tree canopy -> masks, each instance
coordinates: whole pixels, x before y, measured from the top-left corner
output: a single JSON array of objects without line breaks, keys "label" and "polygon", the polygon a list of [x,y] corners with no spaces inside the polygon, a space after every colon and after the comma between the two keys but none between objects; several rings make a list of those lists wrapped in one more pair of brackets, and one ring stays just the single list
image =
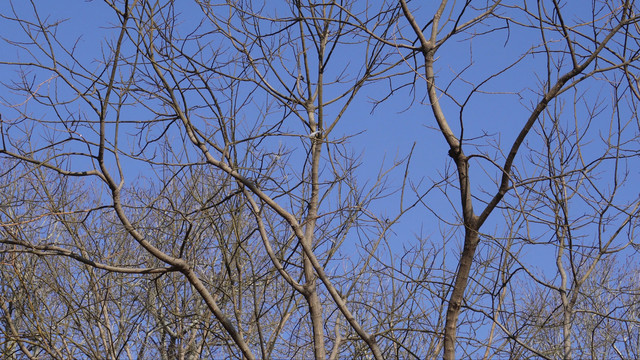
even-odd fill
[{"label": "tree canopy", "polygon": [[439,1],[212,1],[116,0],[56,3],[8,0],[0,4],[3,49],[0,59],[0,355],[7,359],[94,359],[445,358],[640,358],[640,290],[638,257],[640,130],[637,104],[640,99],[640,16],[635,1]]}]

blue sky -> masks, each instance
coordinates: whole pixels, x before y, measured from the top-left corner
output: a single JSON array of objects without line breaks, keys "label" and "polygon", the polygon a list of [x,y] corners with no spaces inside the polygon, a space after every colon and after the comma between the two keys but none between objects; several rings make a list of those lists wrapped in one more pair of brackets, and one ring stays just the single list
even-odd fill
[{"label": "blue sky", "polygon": [[[386,95],[389,84],[383,81],[365,88],[337,127],[336,134],[359,134],[349,140],[348,150],[360,157],[361,163],[357,170],[359,184],[371,184],[380,170],[406,157],[415,143],[409,168],[410,180],[416,184],[421,183],[423,189],[439,179],[441,172],[452,164],[446,155],[448,147],[436,129],[425,95],[425,82],[418,80],[415,88],[404,88],[372,111],[371,100]],[[511,69],[484,84],[479,90],[487,93],[472,96],[462,115],[465,126],[465,137],[472,140],[487,134],[488,137],[468,141],[480,144],[480,149],[490,155],[496,155],[496,143],[505,151],[529,113],[529,108],[540,98],[536,94],[546,58],[542,54],[527,57]],[[500,71],[526,52],[540,45],[539,34],[534,30],[526,30],[514,26],[469,40],[470,34],[464,34],[442,46],[437,64],[437,83],[458,99],[464,99],[475,84]],[[101,64],[92,60],[104,49],[105,41],[113,41],[117,33],[109,26],[116,20],[105,4],[93,2],[75,2],[66,6],[56,3],[36,3],[43,20],[67,19],[55,30],[64,47],[75,46],[75,53],[89,69],[101,70]],[[413,242],[415,234],[439,237],[438,223],[431,212],[419,206],[400,220],[394,231],[400,243]],[[472,162],[472,184],[476,189],[483,188],[491,193],[496,188],[492,181],[499,173],[494,167],[482,160]],[[450,221],[455,222],[453,208],[435,191],[425,199],[431,208]],[[459,107],[443,96],[441,102],[454,132],[459,132]],[[397,195],[380,203],[373,211],[385,217],[392,217],[397,212],[398,202]],[[404,165],[397,168],[389,179],[392,188],[397,188],[403,179]],[[6,48],[4,59],[25,59],[27,55],[14,48]],[[18,13],[31,13],[30,3],[14,3]],[[500,225],[500,215],[497,211],[485,229]],[[9,38],[22,36],[17,30],[4,32]],[[456,190],[450,189],[454,207],[458,209]],[[4,71],[3,80],[15,78],[15,73]],[[594,98],[605,89],[589,89]],[[405,204],[416,198],[407,190]],[[9,2],[4,2],[2,12],[9,13]],[[32,113],[44,115],[38,107],[31,107]],[[10,21],[3,20],[3,28],[11,29]],[[408,80],[406,76],[395,81],[394,86]],[[11,119],[11,110],[4,110],[4,116]],[[537,137],[533,133],[527,141],[535,142]],[[490,20],[501,26],[503,20]],[[193,27],[187,22],[183,22],[186,28]],[[482,205],[476,201],[476,211]],[[45,79],[37,76],[36,83]],[[350,51],[345,46],[339,51]]]},{"label": "blue sky", "polygon": [[[411,148],[415,145],[409,169],[412,181],[426,187],[437,180],[442,170],[451,166],[451,161],[446,155],[448,147],[437,131],[425,95],[425,81],[418,81],[416,87],[402,89],[372,112],[371,99],[379,98],[388,91],[388,84],[384,81],[365,88],[337,127],[337,134],[359,134],[350,139],[349,150],[360,158],[362,164],[358,168],[358,179],[361,184],[371,183],[380,169],[393,163],[406,158]],[[505,151],[528,114],[530,108],[540,97],[536,94],[546,58],[541,54],[525,58],[517,65],[479,88],[487,93],[473,96],[464,111],[465,137],[471,139],[489,135],[476,141],[489,155],[496,155],[496,143]],[[458,99],[464,99],[474,84],[501,70],[526,52],[540,44],[538,34],[533,30],[524,30],[514,26],[468,40],[470,34],[463,34],[443,46],[436,66],[439,87],[447,86],[449,92]],[[55,30],[64,47],[75,46],[75,53],[89,69],[101,70],[101,65],[94,58],[100,59],[99,53],[104,49],[105,41],[113,41],[116,35],[109,25],[116,20],[105,4],[94,2],[53,3],[49,2],[37,2],[42,20],[67,19]],[[439,236],[433,215],[419,207],[401,219],[394,231],[399,238],[411,242],[413,234],[424,231],[428,236]],[[492,180],[499,172],[481,159],[471,164],[473,186],[491,192],[495,188]],[[443,96],[443,107],[453,129],[458,132],[459,108]],[[428,202],[432,208],[444,211],[448,220],[454,221],[455,217],[451,207],[435,192]],[[381,203],[375,211],[385,216],[393,216],[397,207],[397,196]],[[23,51],[6,45],[2,60],[29,59]],[[11,22],[3,20],[6,38],[24,38]],[[393,187],[402,182],[403,164],[394,173],[389,180]],[[29,13],[31,5],[27,3],[13,3],[18,13]],[[588,87],[588,99],[595,98],[607,89]],[[4,70],[2,81],[10,81],[18,75],[11,70]],[[500,224],[500,215],[496,212],[487,228]],[[45,115],[44,110],[34,106],[30,110],[36,115]],[[1,13],[10,13],[10,3],[3,2]],[[5,103],[20,99],[4,92]],[[3,112],[5,118],[12,118],[12,111],[5,108]],[[42,76],[35,74],[34,83],[46,80]],[[575,16],[582,7],[569,10]],[[405,77],[397,80],[395,84],[407,81]],[[528,141],[537,141],[533,133]],[[491,20],[499,25],[503,20]],[[607,125],[596,133],[603,133]],[[407,195],[407,202],[415,197]],[[449,194],[456,201],[458,196]],[[448,86],[453,78],[458,79]],[[594,149],[595,156],[601,154]],[[192,24],[184,23],[187,28]]]}]

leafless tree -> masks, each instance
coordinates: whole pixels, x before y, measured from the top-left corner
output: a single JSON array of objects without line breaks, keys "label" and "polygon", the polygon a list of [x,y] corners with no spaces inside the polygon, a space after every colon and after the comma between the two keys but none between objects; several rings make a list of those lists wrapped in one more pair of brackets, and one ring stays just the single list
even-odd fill
[{"label": "leafless tree", "polygon": [[[388,32],[395,14],[336,4],[290,3],[268,9],[261,4],[192,2],[183,7],[171,2],[138,1],[106,2],[100,11],[109,13],[112,35],[102,42],[102,58],[83,52],[58,33],[65,23],[52,20],[34,3],[30,10],[14,5],[4,19],[24,31],[20,36],[7,42],[27,55],[2,62],[18,72],[18,81],[8,85],[18,96],[4,99],[16,112],[3,120],[3,154],[13,163],[10,175],[35,174],[30,204],[37,208],[18,218],[10,207],[3,222],[5,252],[64,258],[65,280],[102,270],[109,275],[90,275],[124,280],[126,274],[140,274],[145,289],[127,297],[126,305],[141,312],[138,323],[114,324],[114,312],[121,321],[128,319],[112,296],[114,291],[124,291],[123,285],[94,280],[83,291],[110,306],[101,320],[114,337],[97,345],[76,339],[85,333],[77,333],[48,342],[52,354],[72,339],[77,348],[56,357],[73,356],[90,348],[117,359],[126,349],[128,356],[190,357],[233,356],[250,359],[289,356],[325,358],[329,347],[335,359],[348,344],[362,342],[376,358],[382,358],[381,350],[363,319],[356,318],[338,287],[346,277],[333,278],[331,263],[345,238],[357,226],[377,233],[391,226],[366,210],[380,194],[382,177],[370,188],[357,186],[352,170],[357,161],[345,148],[346,139],[335,128],[361,89],[395,65],[386,61],[389,49],[366,32],[349,24],[354,12],[376,32]],[[325,327],[339,320],[348,326],[348,337],[340,335],[344,329],[336,325],[337,338],[327,338]],[[339,54],[353,45],[362,53],[346,63]],[[12,341],[26,341],[17,333],[6,333]],[[140,340],[133,349],[128,342],[133,333]],[[29,85],[31,71],[36,75],[37,86]],[[83,270],[68,265],[71,260],[78,261]],[[42,117],[32,114],[32,108],[46,112]],[[24,349],[26,356],[39,356]],[[6,309],[7,321],[14,322]]]},{"label": "leafless tree", "polygon": [[[582,301],[593,297],[582,289],[586,282],[593,282],[594,272],[617,254],[627,257],[634,242],[633,231],[637,223],[639,201],[636,193],[629,193],[629,176],[637,155],[637,96],[638,24],[637,5],[632,1],[595,1],[578,9],[558,1],[542,1],[513,4],[501,1],[489,1],[482,4],[441,2],[421,8],[400,0],[405,21],[411,28],[397,46],[408,50],[407,62],[415,65],[416,79],[425,82],[427,101],[438,129],[446,141],[457,174],[449,180],[459,191],[459,226],[464,234],[462,250],[449,293],[444,330],[444,359],[454,359],[463,309],[491,318],[493,323],[485,357],[500,353],[503,345],[493,345],[496,326],[517,346],[536,356],[566,358],[612,356],[618,339],[595,350],[594,341],[602,341],[599,327],[591,329],[597,340],[576,343],[584,318],[580,312],[598,313],[603,325],[612,318],[635,327],[638,323],[632,317],[612,315],[617,311],[595,311]],[[488,94],[507,103],[510,92],[528,109],[508,115],[509,125],[519,129],[513,134],[497,129],[493,113],[484,118],[473,112],[475,98],[486,100]],[[488,37],[509,46],[511,35],[524,44],[523,52],[505,61],[490,52],[481,50],[483,46],[495,48],[482,39]],[[483,242],[492,242],[501,249],[500,261],[492,272],[481,271],[488,255],[477,252]],[[502,208],[510,229],[504,238],[480,229]],[[438,58],[457,40],[468,45],[469,61],[455,66],[452,58]],[[465,343],[472,342],[481,321],[475,314],[464,318]],[[535,269],[530,250],[554,260],[557,269]],[[528,302],[521,290],[527,284],[545,303],[523,309],[520,304]],[[510,76],[529,78],[525,71],[536,75],[535,82],[518,89],[517,80],[506,85],[502,79]],[[534,333],[542,329],[554,336],[545,343],[536,342]],[[549,316],[533,322],[539,327],[530,334],[530,317]],[[451,74],[442,75],[443,62],[451,61]],[[508,325],[499,319],[507,314],[516,322]],[[477,299],[488,292],[490,300]],[[606,105],[605,90],[611,95]],[[506,295],[512,285],[519,287]],[[474,173],[470,165],[482,169]],[[491,302],[490,311],[482,308]],[[524,314],[526,320],[515,321]],[[523,354],[518,348],[512,354]],[[486,54],[492,61],[483,61]]]},{"label": "leafless tree", "polygon": [[[635,237],[640,199],[634,188],[638,158],[638,14],[634,1],[594,1],[578,8],[558,1],[410,2],[242,2],[109,0],[82,4],[86,19],[74,12],[68,21],[41,3],[6,2],[1,13],[7,51],[0,59],[3,71],[0,194],[0,350],[5,358],[332,358],[601,358],[638,356],[638,269],[629,259],[638,252]],[[364,118],[390,110],[424,126],[425,138],[390,162],[358,156],[363,147],[360,133],[375,126]],[[431,141],[432,133],[444,139],[441,146]],[[70,34],[85,25],[86,34]]]}]

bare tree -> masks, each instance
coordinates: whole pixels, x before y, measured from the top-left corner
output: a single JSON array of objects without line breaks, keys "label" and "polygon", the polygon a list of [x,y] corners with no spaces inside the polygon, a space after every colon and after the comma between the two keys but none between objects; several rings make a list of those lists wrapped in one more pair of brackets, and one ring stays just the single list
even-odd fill
[{"label": "bare tree", "polygon": [[[428,102],[438,129],[449,148],[448,154],[455,165],[457,178],[451,181],[460,193],[459,208],[461,230],[464,234],[463,246],[449,295],[444,332],[444,359],[455,359],[460,315],[465,307],[478,312],[474,299],[476,291],[486,292],[489,286],[476,290],[474,282],[481,286],[487,281],[472,275],[478,250],[483,238],[497,242],[505,259],[496,270],[498,289],[502,290],[518,278],[518,270],[526,274],[528,284],[542,287],[546,302],[552,293],[559,296],[558,308],[545,302],[546,309],[560,312],[561,343],[532,345],[521,332],[529,327],[525,322],[514,329],[497,320],[505,311],[504,295],[492,294],[492,312],[480,311],[494,320],[493,330],[497,324],[513,342],[538,356],[570,358],[597,355],[585,344],[574,346],[577,305],[584,296],[582,287],[602,261],[632,245],[634,236],[624,236],[622,230],[635,228],[639,202],[636,194],[629,197],[625,181],[628,175],[623,168],[632,168],[637,148],[636,110],[637,88],[635,69],[638,58],[637,8],[633,1],[591,2],[589,11],[581,11],[556,1],[526,2],[516,5],[494,0],[481,5],[440,2],[437,8],[413,9],[405,0],[400,0],[405,20],[411,30],[399,47],[412,50],[406,58],[417,56],[416,77],[425,82]],[[471,110],[474,99],[490,93],[495,97],[513,92],[513,86],[500,84],[500,78],[511,76],[513,71],[531,71],[537,75],[538,82],[514,93],[528,108],[527,112],[508,116],[519,131],[504,137],[490,135],[493,118],[479,118]],[[496,30],[507,34],[506,45],[512,31],[518,34],[516,42],[532,40],[530,47],[506,63],[495,57],[493,63],[484,62],[472,51],[487,44],[480,38],[489,35],[496,41]],[[456,39],[469,43],[469,62],[453,70],[451,76],[437,77],[438,56]],[[481,231],[491,214],[502,208],[510,214],[504,218],[522,223],[503,239]],[[555,259],[556,271],[536,271],[522,250],[542,243],[548,244],[544,252]],[[589,87],[608,88],[612,105],[604,105]],[[513,316],[541,314],[513,303]],[[600,182],[602,171],[611,172],[605,182]],[[484,69],[474,72],[476,62],[483,62]],[[471,163],[483,170],[477,174],[470,170]],[[533,61],[535,56],[544,58],[542,66]],[[513,237],[522,239],[514,249]],[[488,345],[485,357],[495,351]],[[513,301],[524,301],[513,293]],[[601,126],[602,117],[610,121]]]},{"label": "bare tree", "polygon": [[[102,59],[83,53],[58,34],[64,23],[49,20],[34,3],[28,14],[18,5],[4,19],[23,29],[24,39],[8,40],[9,44],[26,51],[27,57],[2,62],[19,71],[20,81],[29,81],[28,71],[38,73],[38,87],[19,81],[9,85],[19,98],[4,99],[17,112],[3,121],[3,154],[17,163],[10,174],[39,174],[33,202],[47,204],[22,219],[6,214],[4,243],[29,254],[64,256],[80,262],[90,272],[144,275],[146,290],[133,297],[142,312],[139,326],[149,329],[134,349],[122,338],[91,347],[116,359],[124,349],[133,354],[165,358],[221,355],[245,358],[295,356],[325,358],[330,347],[334,358],[340,355],[343,343],[363,342],[376,358],[382,358],[380,347],[361,319],[356,318],[333,279],[329,265],[351,228],[369,223],[376,232],[388,227],[365,209],[379,194],[377,189],[357,186],[352,171],[357,162],[344,148],[346,138],[335,129],[359,91],[395,64],[387,63],[386,47],[364,31],[349,24],[354,12],[377,32],[388,31],[395,14],[333,4],[293,3],[266,10],[263,5],[197,2],[180,7],[171,2],[104,2],[100,11],[109,11],[113,36],[102,42]],[[340,318],[357,338],[340,336],[329,341],[324,327]],[[49,237],[24,237],[17,229],[39,223],[40,218],[49,228],[61,223],[62,228],[41,230]],[[110,286],[101,283],[85,290],[111,304]],[[353,65],[338,55],[348,45],[362,52]],[[76,334],[51,342],[56,350]],[[32,107],[45,112],[42,118],[31,113]],[[76,196],[90,201],[70,201],[66,196]],[[113,315],[105,316],[106,326],[112,326]],[[79,271],[71,267],[67,277]]]},{"label": "bare tree", "polygon": [[[82,4],[85,18],[36,3],[7,2],[1,12],[7,50],[0,59],[3,70],[0,194],[0,348],[5,358],[331,358],[532,358],[635,357],[638,353],[638,269],[629,262],[639,246],[635,238],[640,200],[634,188],[638,158],[638,20],[634,1],[594,1],[578,8],[556,1],[434,3],[398,2],[192,2],[108,0]],[[425,137],[389,163],[359,155],[366,146],[359,134],[375,126],[364,117],[385,114],[390,110],[424,126]],[[440,148],[429,136],[434,133],[445,140]],[[69,32],[87,26],[82,37]]]}]

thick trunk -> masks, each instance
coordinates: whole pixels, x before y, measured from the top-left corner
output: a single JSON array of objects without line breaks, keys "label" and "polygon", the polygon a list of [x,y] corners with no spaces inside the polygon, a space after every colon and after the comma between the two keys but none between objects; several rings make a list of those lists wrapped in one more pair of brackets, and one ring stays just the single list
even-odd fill
[{"label": "thick trunk", "polygon": [[467,286],[468,280],[474,257],[479,241],[479,236],[478,231],[481,225],[473,210],[473,206],[470,189],[469,172],[468,160],[459,146],[451,148],[450,155],[456,163],[458,172],[463,219],[463,223],[465,228],[464,245],[449,302],[446,315],[444,334],[444,360],[455,360],[455,348],[456,342],[457,324],[464,298],[464,293]]},{"label": "thick trunk", "polygon": [[459,263],[459,267],[457,272],[446,315],[446,319],[444,333],[444,360],[455,360],[455,350],[457,327],[457,321],[460,314],[465,290],[466,289],[473,260],[476,249],[479,242],[479,238],[478,233],[474,226],[467,225],[465,232],[465,241],[463,251]]},{"label": "thick trunk", "polygon": [[312,265],[305,254],[304,264],[305,272],[305,276],[307,283],[306,288],[307,292],[305,297],[309,306],[310,316],[312,324],[314,351],[315,359],[320,360],[326,360],[326,353],[324,341],[324,334],[323,323],[322,306],[317,291],[316,276]]}]

